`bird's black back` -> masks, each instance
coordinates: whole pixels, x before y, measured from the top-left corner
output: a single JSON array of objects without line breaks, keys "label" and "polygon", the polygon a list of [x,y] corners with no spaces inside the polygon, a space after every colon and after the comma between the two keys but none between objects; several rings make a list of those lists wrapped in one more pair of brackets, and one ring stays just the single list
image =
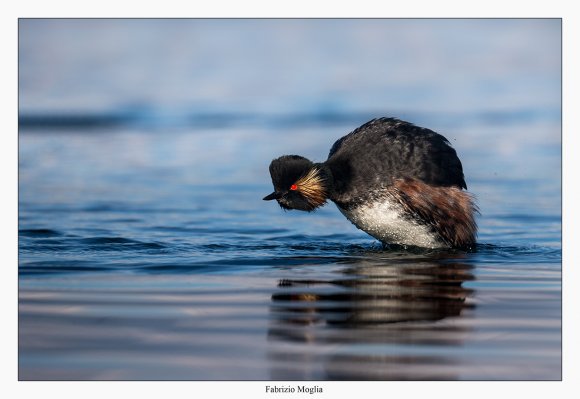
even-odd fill
[{"label": "bird's black back", "polygon": [[393,118],[380,118],[371,120],[335,142],[331,149],[326,163],[330,168],[334,177],[335,200],[347,202],[373,189],[390,185],[395,179],[412,178],[434,186],[456,186],[460,188],[467,188],[464,178],[461,162],[445,137],[430,130]]}]

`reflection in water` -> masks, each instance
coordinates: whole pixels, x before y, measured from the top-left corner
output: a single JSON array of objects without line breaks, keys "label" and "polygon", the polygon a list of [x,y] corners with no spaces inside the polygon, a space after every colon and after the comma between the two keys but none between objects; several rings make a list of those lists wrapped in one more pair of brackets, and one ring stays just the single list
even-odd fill
[{"label": "reflection in water", "polygon": [[[378,252],[365,255],[360,261],[349,261],[336,279],[320,280],[281,280],[277,291],[272,295],[271,320],[269,331],[271,371],[273,379],[341,379],[356,380],[379,379],[455,379],[453,361],[438,348],[461,345],[467,331],[466,327],[452,323],[435,323],[443,319],[462,316],[464,310],[474,308],[468,299],[474,295],[473,290],[463,287],[463,282],[474,279],[471,266],[462,262],[463,253],[437,253],[411,255],[407,252]],[[414,354],[413,347],[421,344],[423,349],[420,356]],[[425,347],[433,347],[432,355],[425,355]],[[322,369],[312,369],[313,364],[321,365]]]}]

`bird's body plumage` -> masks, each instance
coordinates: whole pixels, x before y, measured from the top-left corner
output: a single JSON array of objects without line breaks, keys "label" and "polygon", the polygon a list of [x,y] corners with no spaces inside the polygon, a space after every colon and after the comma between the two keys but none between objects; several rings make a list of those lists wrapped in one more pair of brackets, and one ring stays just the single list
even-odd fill
[{"label": "bird's body plumage", "polygon": [[393,184],[395,179],[410,178],[419,180],[427,184],[438,186],[455,186],[466,188],[461,164],[454,150],[444,137],[428,129],[421,128],[406,122],[391,118],[381,118],[372,120],[335,142],[330,151],[327,163],[335,175],[342,174],[341,183],[335,187],[337,197],[333,200],[345,203],[364,199],[370,192]]}]

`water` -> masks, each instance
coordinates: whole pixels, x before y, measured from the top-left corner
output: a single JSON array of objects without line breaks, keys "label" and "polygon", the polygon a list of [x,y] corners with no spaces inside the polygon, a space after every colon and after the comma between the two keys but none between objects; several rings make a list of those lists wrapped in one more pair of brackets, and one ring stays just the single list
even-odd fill
[{"label": "water", "polygon": [[[59,21],[25,20],[20,22],[19,241],[19,378],[26,380],[144,380],[420,380],[552,380],[561,378],[561,205],[560,22],[548,20],[261,20],[108,20]],[[478,246],[472,251],[386,248],[350,224],[331,203],[313,214],[285,211],[261,198],[272,191],[267,167],[273,157],[293,152],[321,162],[335,140],[367,120],[382,115],[400,117],[444,134],[461,155],[469,190],[476,195],[480,209]]]}]

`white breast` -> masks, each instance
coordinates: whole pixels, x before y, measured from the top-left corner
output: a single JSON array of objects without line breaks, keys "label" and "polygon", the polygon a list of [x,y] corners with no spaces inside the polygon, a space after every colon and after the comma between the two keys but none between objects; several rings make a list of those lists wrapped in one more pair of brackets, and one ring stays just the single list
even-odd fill
[{"label": "white breast", "polygon": [[432,232],[425,226],[403,217],[403,211],[401,205],[389,199],[380,199],[382,200],[367,204],[349,210],[345,210],[338,206],[338,208],[356,227],[364,231],[370,235],[383,242],[389,244],[410,245],[427,248],[439,248],[448,246],[438,239],[437,235]]}]

